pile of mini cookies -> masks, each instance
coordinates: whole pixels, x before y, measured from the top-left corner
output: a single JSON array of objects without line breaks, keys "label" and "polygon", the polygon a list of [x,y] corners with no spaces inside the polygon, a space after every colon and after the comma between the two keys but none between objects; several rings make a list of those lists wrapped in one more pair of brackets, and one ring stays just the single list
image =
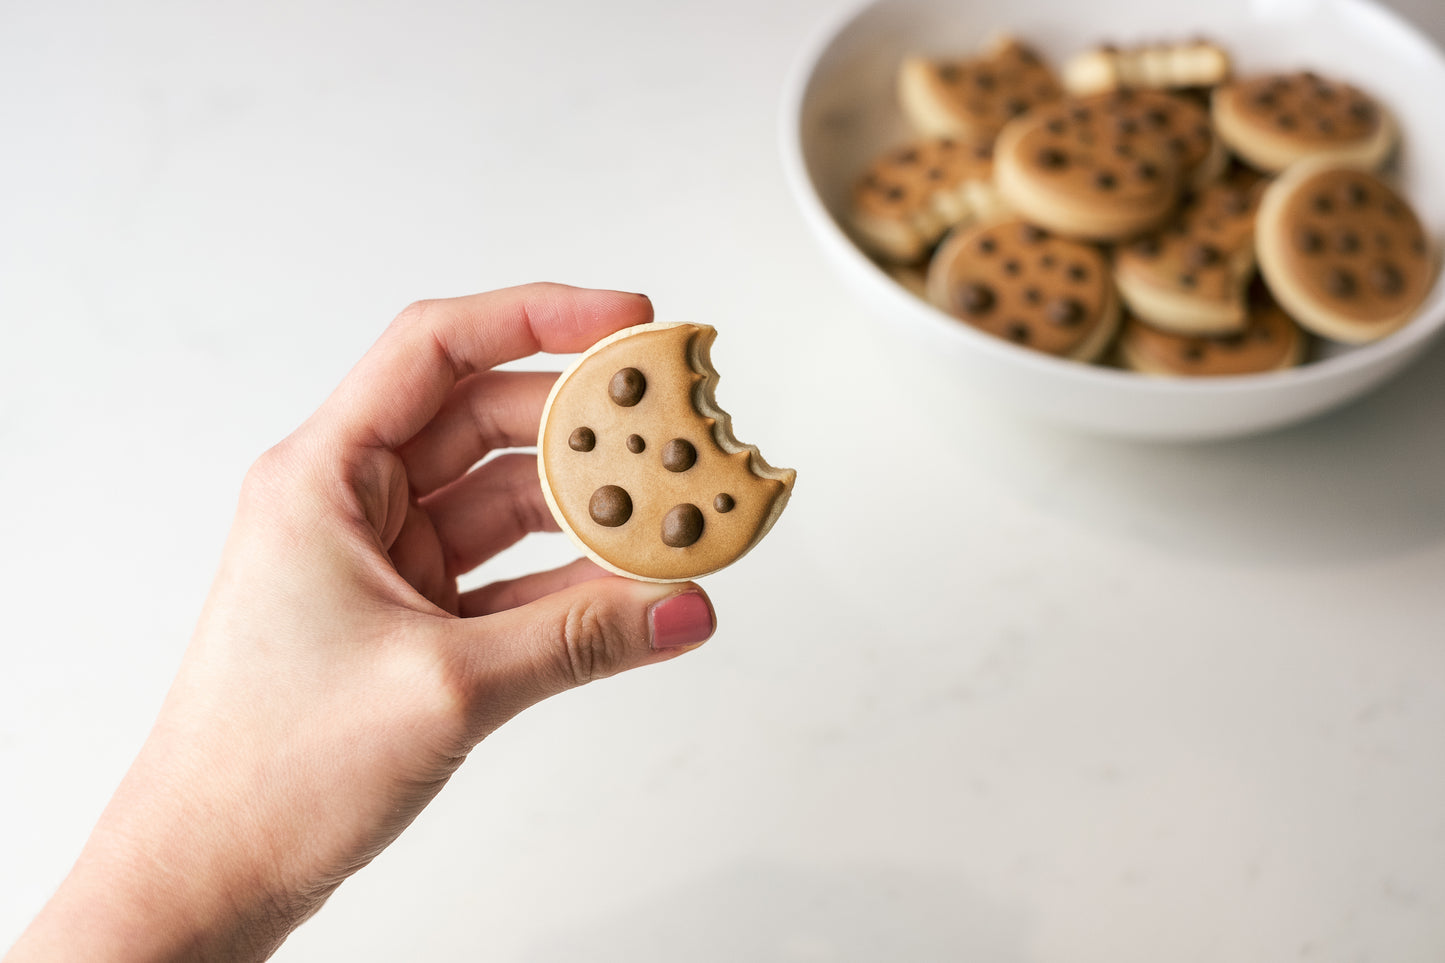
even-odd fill
[{"label": "pile of mini cookies", "polygon": [[1398,129],[1387,107],[1361,88],[1308,71],[1235,78],[1228,52],[1209,40],[1082,51],[1057,72],[1027,44],[1005,36],[975,55],[960,59],[906,57],[898,71],[898,95],[915,137],[876,158],[858,180],[852,196],[851,227],[858,242],[901,283],[962,322],[1023,347],[1082,362],[1110,364],[1149,374],[1181,376],[1246,374],[1293,367],[1309,357],[1314,339],[1354,345],[1382,338],[1410,320],[1431,289],[1436,265],[1425,231],[1408,201],[1379,172],[1397,148]]}]

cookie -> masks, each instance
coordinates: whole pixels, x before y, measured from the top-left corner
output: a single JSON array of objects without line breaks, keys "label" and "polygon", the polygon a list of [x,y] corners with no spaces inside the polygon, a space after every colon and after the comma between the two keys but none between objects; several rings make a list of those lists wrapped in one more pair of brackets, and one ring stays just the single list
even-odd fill
[{"label": "cookie", "polygon": [[1175,89],[1212,87],[1224,82],[1231,74],[1231,61],[1226,49],[1206,39],[1197,39],[1184,42],[1147,44],[1123,48],[1110,45],[1099,46],[1076,54],[1064,65],[1063,85],[1070,94],[1084,95],[1127,88]]},{"label": "cookie", "polygon": [[1269,185],[1262,197],[1256,225],[1256,245],[1259,269],[1274,296],[1307,330],[1338,342],[1361,343],[1377,339],[1405,325],[1426,297],[1434,280],[1435,264],[1422,224],[1408,203],[1382,179],[1361,168],[1342,166],[1324,159],[1297,163]]},{"label": "cookie", "polygon": [[1393,148],[1398,131],[1394,120],[1381,103],[1359,88],[1308,71],[1262,75],[1239,80],[1216,89],[1210,103],[1215,128],[1226,146],[1244,161],[1265,172],[1278,172],[1301,159],[1318,158],[1370,168],[1379,168]]},{"label": "cookie", "polygon": [[1067,236],[1114,242],[1158,227],[1175,208],[1183,185],[1213,179],[1225,160],[1202,109],[1186,100],[1160,92],[1124,90],[1109,94],[1069,99],[1037,109],[1005,126],[995,147],[995,180],[1003,201],[1030,221]]},{"label": "cookie", "polygon": [[1174,333],[1160,329],[1132,316],[1123,321],[1118,337],[1117,358],[1122,366],[1141,373],[1160,376],[1193,377],[1253,374],[1285,369],[1298,365],[1305,354],[1306,336],[1289,316],[1261,289],[1251,300],[1246,323],[1240,331],[1224,335],[1206,336]]},{"label": "cookie", "polygon": [[995,336],[1044,353],[1086,362],[1096,359],[1111,342],[1119,321],[1119,306],[1105,258],[1094,246],[1052,235],[1015,217],[951,233],[933,256],[927,276],[927,293],[932,303],[970,325]]},{"label": "cookie", "polygon": [[706,325],[655,323],[628,328],[595,344],[558,379],[547,401],[539,430],[538,463],[544,494],[557,523],[590,558],[613,573],[648,581],[682,581],[715,572],[743,556],[768,532],[785,507],[794,484],[795,471],[770,467],[755,447],[739,443],[732,434],[729,416],[715,405],[714,390],[718,379],[708,353],[717,331]]},{"label": "cookie", "polygon": [[875,159],[854,188],[851,222],[860,244],[882,261],[904,264],[920,261],[950,227],[974,218],[996,214],[1000,204],[992,183],[992,150],[986,145],[968,146],[952,138],[929,137],[914,141]]},{"label": "cookie", "polygon": [[903,59],[898,76],[898,95],[904,113],[919,133],[952,137],[971,143],[990,144],[1004,123],[1034,106],[1058,99],[1063,92],[1055,75],[1033,49],[1006,35],[995,42],[981,56],[960,60],[944,60],[913,56]]},{"label": "cookie", "polygon": [[1181,334],[1220,334],[1241,329],[1246,321],[1246,290],[1254,271],[1254,220],[1263,184],[1259,177],[1242,168],[1191,196],[1166,228],[1120,247],[1114,254],[1114,277],[1122,299],[1130,311],[1152,325]]}]

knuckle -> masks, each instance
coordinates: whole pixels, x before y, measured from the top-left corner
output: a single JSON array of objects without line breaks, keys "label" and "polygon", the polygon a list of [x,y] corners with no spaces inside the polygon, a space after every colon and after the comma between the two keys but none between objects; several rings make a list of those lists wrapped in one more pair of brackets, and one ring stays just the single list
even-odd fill
[{"label": "knuckle", "polygon": [[579,602],[569,608],[563,630],[565,670],[574,685],[581,686],[591,681],[613,675],[622,668],[623,652],[622,634],[609,614],[598,605],[588,602]]}]

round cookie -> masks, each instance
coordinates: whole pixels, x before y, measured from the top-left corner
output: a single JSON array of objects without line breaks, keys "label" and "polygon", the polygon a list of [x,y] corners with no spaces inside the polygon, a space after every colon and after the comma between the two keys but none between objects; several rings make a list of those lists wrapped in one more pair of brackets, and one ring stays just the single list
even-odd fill
[{"label": "round cookie", "polygon": [[1380,178],[1363,169],[1317,160],[1301,162],[1288,170],[1264,190],[1256,223],[1256,243],[1259,271],[1276,299],[1303,327],[1323,337],[1346,343],[1363,343],[1384,337],[1409,321],[1430,290],[1436,269],[1422,225],[1408,203]]},{"label": "round cookie", "polygon": [[1063,92],[1053,72],[1031,48],[1005,35],[978,57],[960,60],[940,60],[914,56],[903,59],[898,76],[898,93],[902,110],[920,133],[953,137],[972,143],[989,144],[1007,121],[1036,105],[1058,99]]},{"label": "round cookie", "polygon": [[769,466],[755,447],[741,444],[732,435],[729,416],[715,406],[714,391],[718,378],[708,355],[716,330],[706,325],[657,323],[628,328],[597,343],[560,376],[547,401],[539,428],[538,469],[547,503],[560,526],[589,557],[609,571],[637,579],[662,582],[693,579],[720,569],[744,555],[766,534],[786,506],[796,472]]},{"label": "round cookie", "polygon": [[1118,337],[1117,358],[1125,368],[1149,375],[1179,377],[1196,377],[1250,374],[1296,367],[1304,356],[1306,337],[1299,327],[1266,293],[1250,298],[1248,321],[1241,331],[1225,335],[1207,336],[1180,334],[1162,330],[1130,315],[1123,323]]},{"label": "round cookie", "polygon": [[893,263],[911,263],[921,260],[951,226],[979,217],[995,215],[1000,205],[992,184],[992,151],[987,145],[968,146],[952,138],[921,138],[876,158],[854,188],[851,221],[860,243],[879,259]]},{"label": "round cookie", "polygon": [[1241,168],[1190,198],[1166,228],[1119,248],[1114,255],[1114,275],[1121,297],[1131,312],[1150,324],[1180,334],[1221,334],[1242,329],[1246,320],[1246,288],[1254,272],[1254,223],[1259,196],[1264,186],[1258,176]]},{"label": "round cookie", "polygon": [[931,259],[926,284],[930,302],[984,332],[1044,353],[1086,362],[1096,359],[1110,343],[1119,323],[1119,306],[1105,258],[1099,248],[1052,235],[1021,220],[1012,218],[952,233]]},{"label": "round cookie", "polygon": [[1227,147],[1247,163],[1265,172],[1280,172],[1293,163],[1310,157],[1376,169],[1382,164],[1396,142],[1397,126],[1385,106],[1359,88],[1306,71],[1262,75],[1239,80],[1216,89],[1211,100],[1211,112],[1216,131]]},{"label": "round cookie", "polygon": [[1160,225],[1175,208],[1183,185],[1205,183],[1217,176],[1226,159],[1202,109],[1188,101],[1159,91],[1122,91],[1066,100],[1037,109],[1005,126],[995,148],[995,181],[1004,202],[1032,222],[1065,235],[1111,242],[1143,233]]}]

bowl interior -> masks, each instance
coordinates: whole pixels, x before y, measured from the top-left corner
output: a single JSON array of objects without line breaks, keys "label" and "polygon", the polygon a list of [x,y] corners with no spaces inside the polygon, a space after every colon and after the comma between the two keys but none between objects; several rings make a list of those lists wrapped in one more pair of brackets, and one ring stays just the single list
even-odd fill
[{"label": "bowl interior", "polygon": [[[1098,0],[1086,6],[1040,0],[883,0],[858,8],[821,34],[799,63],[784,111],[784,152],[799,202],[837,269],[886,319],[923,333],[943,353],[983,368],[1002,392],[1027,399],[1025,406],[1083,427],[1154,437],[1208,437],[1262,430],[1316,413],[1365,390],[1419,352],[1445,325],[1445,284],[1438,280],[1415,320],[1388,338],[1355,348],[1326,345],[1315,361],[1287,372],[1217,379],[1160,379],[1055,359],[998,341],[962,325],[908,293],[851,244],[845,227],[848,198],[858,174],[874,156],[910,135],[895,98],[894,74],[904,54],[962,55],[975,50],[998,33],[1010,33],[1031,43],[1058,67],[1072,53],[1095,43],[1208,36],[1228,47],[1239,74],[1308,68],[1356,84],[1381,99],[1399,120],[1403,143],[1390,169],[1437,243],[1445,220],[1445,124],[1440,123],[1439,93],[1445,90],[1445,56],[1419,32],[1368,0],[1216,0],[1187,9],[1153,0]],[[1142,395],[1163,406],[1135,417]]]}]

